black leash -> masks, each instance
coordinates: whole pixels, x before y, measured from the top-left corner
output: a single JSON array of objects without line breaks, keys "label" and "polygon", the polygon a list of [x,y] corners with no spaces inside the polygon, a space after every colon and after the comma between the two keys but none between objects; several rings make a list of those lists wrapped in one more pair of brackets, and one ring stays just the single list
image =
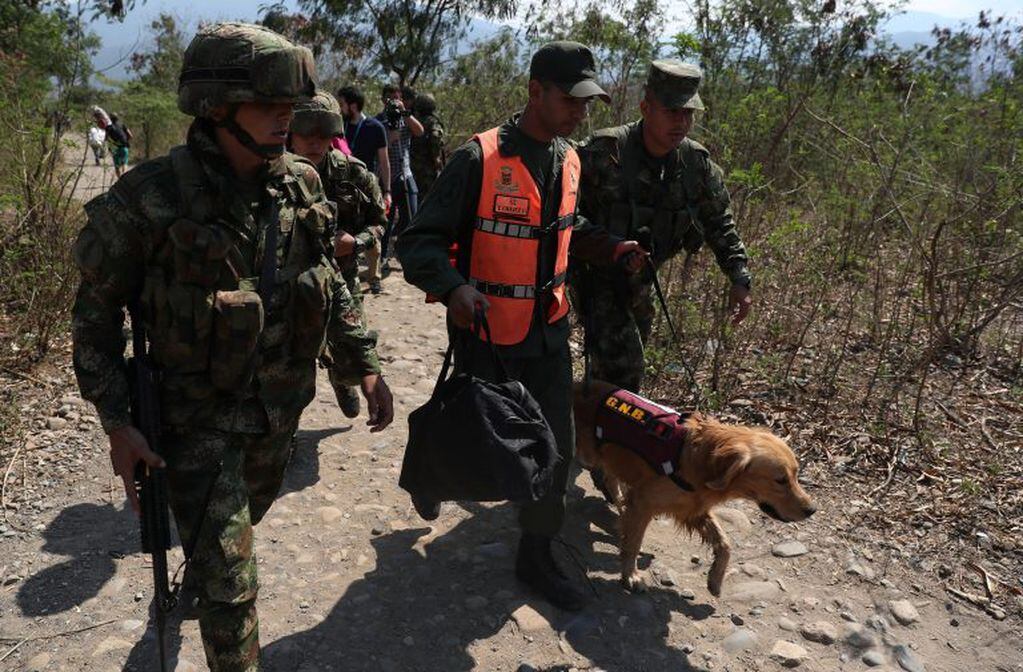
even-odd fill
[{"label": "black leash", "polygon": [[681,348],[680,340],[670,315],[667,304],[658,276],[656,267],[651,257],[647,255],[646,260],[651,272],[652,281],[661,310],[672,336],[672,342],[679,356],[679,360],[689,380],[691,387],[694,391],[698,405],[702,406],[706,404],[706,400],[696,379],[695,372],[689,365]]},{"label": "black leash", "polygon": [[656,294],[664,316],[672,335],[673,341],[676,346],[679,344],[679,338],[670,315],[664,295],[658,277],[657,270],[651,257],[647,255],[646,259],[647,265],[650,267],[652,279]]}]

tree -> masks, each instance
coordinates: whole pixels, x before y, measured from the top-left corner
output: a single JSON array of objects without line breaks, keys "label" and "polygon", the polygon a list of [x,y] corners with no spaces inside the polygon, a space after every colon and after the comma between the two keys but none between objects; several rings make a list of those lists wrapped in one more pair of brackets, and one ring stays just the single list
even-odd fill
[{"label": "tree", "polygon": [[131,70],[139,74],[140,81],[145,85],[166,91],[176,91],[186,45],[186,38],[181,32],[174,17],[162,12],[159,17],[149,25],[153,38],[153,47],[148,51],[134,53],[131,58]]},{"label": "tree", "polygon": [[[512,16],[517,6],[515,0],[299,0],[299,6],[308,15],[302,15],[295,28],[302,37],[301,41],[347,55],[355,60],[368,56],[384,75],[395,73],[400,84],[415,84],[423,75],[435,71],[445,59],[444,49],[467,35],[473,17],[504,19]],[[281,9],[281,5],[275,5],[268,13]],[[275,19],[284,18],[279,13]]]},{"label": "tree", "polygon": [[173,15],[162,14],[149,25],[153,41],[148,49],[132,55],[130,68],[137,76],[129,82],[113,82],[121,91],[107,102],[112,111],[117,111],[136,132],[135,146],[141,150],[141,158],[147,159],[160,154],[180,140],[188,118],[177,110],[176,101],[178,79],[187,42]]},{"label": "tree", "polygon": [[649,62],[657,57],[660,52],[659,39],[665,28],[664,8],[659,0],[615,0],[611,3],[587,0],[587,4],[566,8],[557,3],[537,5],[533,8],[537,15],[530,23],[529,35],[535,43],[556,39],[571,39],[587,45],[595,52],[599,77],[612,99],[611,120],[615,123],[621,123],[635,112],[629,96],[630,90],[636,90]]}]

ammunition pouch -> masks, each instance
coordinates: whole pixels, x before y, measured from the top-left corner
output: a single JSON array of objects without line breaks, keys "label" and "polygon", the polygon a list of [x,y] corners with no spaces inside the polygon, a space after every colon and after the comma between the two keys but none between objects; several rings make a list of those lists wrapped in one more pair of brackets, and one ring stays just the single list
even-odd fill
[{"label": "ammunition pouch", "polygon": [[264,312],[261,299],[256,292],[243,290],[218,291],[215,296],[213,307],[214,312],[212,341],[210,355],[210,380],[217,389],[228,391],[243,389],[250,384],[258,363],[259,343],[264,324]]}]

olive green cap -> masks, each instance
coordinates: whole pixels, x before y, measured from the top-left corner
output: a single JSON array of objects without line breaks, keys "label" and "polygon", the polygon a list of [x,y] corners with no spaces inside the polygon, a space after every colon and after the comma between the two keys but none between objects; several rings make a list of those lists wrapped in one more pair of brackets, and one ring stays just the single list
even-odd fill
[{"label": "olive green cap", "polygon": [[702,79],[702,71],[698,66],[671,59],[653,61],[650,66],[646,86],[648,90],[656,97],[661,104],[670,109],[686,109],[703,110],[704,106],[698,93],[698,89]]}]

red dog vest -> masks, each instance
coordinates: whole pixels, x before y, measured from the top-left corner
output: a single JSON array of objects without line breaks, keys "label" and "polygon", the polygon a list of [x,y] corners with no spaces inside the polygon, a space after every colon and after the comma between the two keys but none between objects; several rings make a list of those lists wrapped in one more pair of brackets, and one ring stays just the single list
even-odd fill
[{"label": "red dog vest", "polygon": [[615,443],[631,450],[644,459],[657,473],[670,477],[677,485],[687,490],[693,489],[681,477],[678,471],[683,447],[684,423],[687,416],[673,409],[662,406],[624,389],[617,389],[604,399],[596,415],[595,430],[598,444]]}]

